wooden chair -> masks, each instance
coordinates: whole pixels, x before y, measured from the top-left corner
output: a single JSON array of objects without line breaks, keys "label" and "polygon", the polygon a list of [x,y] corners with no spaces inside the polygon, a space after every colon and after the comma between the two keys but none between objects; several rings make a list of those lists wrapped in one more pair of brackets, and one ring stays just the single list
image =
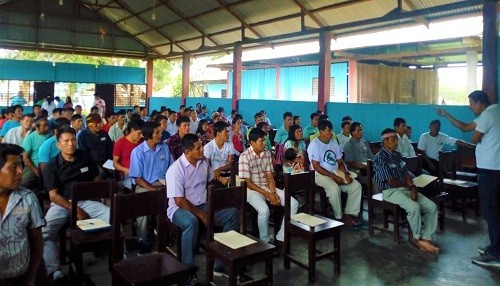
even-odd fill
[{"label": "wooden chair", "polygon": [[157,218],[157,238],[156,243],[158,252],[122,260],[123,254],[124,239],[121,229],[118,227],[113,228],[113,243],[112,254],[113,262],[112,281],[113,285],[149,285],[157,283],[164,285],[170,285],[176,283],[181,286],[185,281],[188,268],[170,254],[166,252],[166,211],[167,209],[165,188],[164,190],[127,194],[115,194],[113,204],[114,204],[113,225],[117,226],[127,220],[132,220],[137,217],[156,214]]},{"label": "wooden chair", "polygon": [[[280,228],[283,216],[283,212],[284,208],[281,206],[271,205],[268,201],[267,204],[270,210],[272,219],[269,224],[273,226],[275,236],[277,234]],[[250,223],[251,227],[249,231],[254,237],[259,237],[258,224],[258,213],[251,205],[247,203],[247,208],[246,210],[250,217]],[[232,187],[237,186],[237,179],[236,179],[238,172],[238,162],[234,160],[231,167],[230,176],[230,186]]]},{"label": "wooden chair", "polygon": [[457,174],[456,153],[455,151],[448,152],[440,151],[439,154],[439,180],[442,190],[448,191],[450,193],[452,204],[452,210],[461,210],[463,222],[467,220],[467,205],[470,200],[473,204],[476,217],[479,216],[479,212],[478,183],[469,181],[458,180]]},{"label": "wooden chair", "polygon": [[[396,204],[391,203],[383,200],[382,193],[377,194],[373,194],[372,184],[369,184],[368,188],[368,217],[369,231],[370,237],[374,235],[374,229],[384,232],[393,233],[395,244],[400,244],[400,228],[407,224],[407,221],[403,217],[405,213],[403,209]],[[374,208],[379,208],[383,210],[383,225],[375,224],[374,221],[375,215]],[[367,162],[367,177],[369,178],[370,182],[374,176],[374,172],[372,160],[370,158]],[[388,222],[392,222],[393,226],[393,230],[389,229]],[[411,238],[411,230],[409,226],[408,227],[409,238]],[[393,218],[392,220],[387,219],[389,214],[392,214]]]},{"label": "wooden chair", "polygon": [[[77,227],[77,205],[79,201],[90,200],[97,200],[106,199],[111,201],[116,190],[116,182],[113,180],[107,180],[103,181],[81,182],[74,182],[71,186],[71,203],[72,207],[70,215],[69,235],[70,239],[70,276],[76,276],[76,280],[80,284],[83,280],[83,261],[82,254],[85,252],[92,252],[102,245],[106,245],[109,249],[112,244],[112,230],[106,230],[89,233],[83,231]],[[110,213],[110,223],[112,216],[112,207]],[[111,270],[111,258],[109,266]],[[75,270],[73,270],[73,263],[75,266]]]},{"label": "wooden chair", "polygon": [[457,144],[456,155],[456,169],[457,169],[456,173],[458,179],[463,180],[477,182],[477,170],[475,154],[475,148],[468,148],[464,146]]},{"label": "wooden chair", "polygon": [[274,246],[257,239],[255,243],[237,249],[233,249],[221,243],[214,240],[214,215],[216,211],[228,208],[237,208],[239,212],[240,233],[244,235],[245,231],[246,192],[247,187],[245,182],[239,187],[233,187],[220,189],[216,189],[210,185],[208,189],[208,212],[207,217],[208,223],[206,273],[206,283],[209,284],[213,281],[213,265],[215,259],[219,260],[227,266],[229,270],[229,281],[228,285],[236,285],[237,281],[237,276],[247,265],[259,262],[265,262],[265,277],[251,281],[245,282],[245,285],[252,283],[263,285],[265,282],[272,286],[273,278],[273,252]]},{"label": "wooden chair", "polygon": [[[441,232],[444,231],[445,217],[445,201],[448,196],[448,193],[441,190],[441,188],[438,182],[435,181],[420,191],[421,193],[426,196],[435,203],[438,207],[438,217],[439,229]],[[408,170],[416,176],[422,175],[422,166],[423,160],[421,154],[413,157],[403,157],[403,161],[407,164]]]},{"label": "wooden chair", "polygon": [[[316,261],[328,257],[333,257],[333,271],[340,274],[340,230],[342,223],[336,221],[320,215],[315,215],[310,209],[310,214],[318,218],[327,221],[323,224],[313,227],[298,222],[291,219],[290,209],[291,207],[291,197],[294,192],[305,189],[310,196],[314,195],[315,182],[314,171],[293,175],[289,174],[285,174],[285,209],[284,214],[285,220],[284,255],[284,269],[289,270],[291,261],[303,268],[307,269],[309,282],[315,282]],[[291,235],[296,235],[308,241],[308,259],[307,263],[302,262],[291,253]],[[333,238],[333,250],[322,253],[317,250],[316,245],[317,241],[328,238]]]}]

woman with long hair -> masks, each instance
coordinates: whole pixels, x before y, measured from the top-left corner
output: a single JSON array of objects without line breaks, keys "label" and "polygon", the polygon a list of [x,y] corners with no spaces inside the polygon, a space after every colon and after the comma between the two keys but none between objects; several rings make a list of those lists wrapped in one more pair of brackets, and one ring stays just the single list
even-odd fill
[{"label": "woman with long hair", "polygon": [[210,130],[209,127],[208,121],[204,119],[200,120],[196,133],[202,142],[203,147],[207,143],[214,138],[213,134],[212,134],[208,131]]},{"label": "woman with long hair", "polygon": [[69,108],[73,108],[73,105],[72,100],[70,96],[69,95],[66,99],[66,101],[63,106],[64,109]]},{"label": "woman with long hair", "polygon": [[242,116],[238,114],[236,114],[232,120],[232,130],[230,131],[230,135],[229,139],[233,144],[235,150],[239,152],[237,155],[241,154],[245,149],[245,140],[242,130],[241,132],[242,120]]}]

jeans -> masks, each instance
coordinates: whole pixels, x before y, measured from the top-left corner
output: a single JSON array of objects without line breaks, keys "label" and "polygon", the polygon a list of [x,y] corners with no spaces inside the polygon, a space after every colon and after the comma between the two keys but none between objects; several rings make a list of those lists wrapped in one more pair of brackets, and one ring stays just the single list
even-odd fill
[{"label": "jeans", "polygon": [[480,202],[483,216],[487,223],[490,242],[486,249],[486,253],[499,259],[500,259],[500,170],[478,169],[478,186]]},{"label": "jeans", "polygon": [[[180,208],[175,211],[172,218],[172,222],[180,228],[182,229],[181,247],[182,251],[182,262],[189,268],[195,268],[194,257],[194,252],[197,241],[199,229],[199,220],[192,212]],[[238,231],[239,227],[238,210],[235,208],[228,208],[230,209],[225,209],[215,212],[214,216],[215,220],[215,226],[219,226],[223,227],[223,233],[232,230]],[[196,207],[206,213],[208,210],[208,204],[203,204]],[[222,266],[221,262],[216,260],[215,265],[216,268]]]},{"label": "jeans", "polygon": [[[43,259],[44,259],[47,269],[47,273],[51,274],[61,269],[59,258],[59,246],[57,242],[58,238],[58,233],[60,229],[67,221],[71,212],[58,205],[52,203],[45,217],[47,225],[42,228],[42,233],[44,241]],[[78,206],[88,214],[92,218],[97,218],[109,223],[110,215],[110,209],[105,205],[99,202],[87,200],[88,201],[79,201]]]}]

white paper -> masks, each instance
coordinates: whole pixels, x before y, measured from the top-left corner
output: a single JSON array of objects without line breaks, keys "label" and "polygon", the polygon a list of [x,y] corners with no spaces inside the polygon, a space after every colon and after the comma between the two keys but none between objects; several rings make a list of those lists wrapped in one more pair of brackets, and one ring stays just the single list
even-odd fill
[{"label": "white paper", "polygon": [[256,243],[256,241],[252,239],[233,230],[230,231],[221,233],[215,233],[214,236],[215,241],[217,241],[233,249],[237,249],[243,247]]},{"label": "white paper", "polygon": [[158,181],[165,186],[166,186],[166,179],[159,179]]},{"label": "white paper", "polygon": [[416,186],[421,188],[426,186],[430,183],[439,178],[437,178],[437,177],[425,174],[422,174],[417,177],[413,178],[413,182],[415,185]]},{"label": "white paper", "polygon": [[444,183],[446,184],[459,186],[464,187],[470,187],[477,186],[477,183],[468,181],[458,180],[444,179],[443,182]]},{"label": "white paper", "polygon": [[77,221],[77,227],[86,232],[92,232],[102,230],[111,229],[111,224],[107,223],[100,219],[87,219],[85,220],[81,220]]},{"label": "white paper", "polygon": [[104,169],[105,168],[111,170],[115,170],[113,163],[113,161],[109,159],[103,164]]},{"label": "white paper", "polygon": [[323,219],[304,213],[300,213],[291,217],[291,219],[307,225],[312,227],[326,223],[327,221]]}]

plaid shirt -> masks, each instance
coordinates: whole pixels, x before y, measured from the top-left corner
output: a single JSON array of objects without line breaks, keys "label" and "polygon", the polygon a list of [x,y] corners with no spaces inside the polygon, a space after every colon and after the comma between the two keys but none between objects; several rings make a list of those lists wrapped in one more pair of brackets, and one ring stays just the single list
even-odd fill
[{"label": "plaid shirt", "polygon": [[272,163],[271,152],[267,150],[260,153],[260,156],[256,154],[251,146],[241,154],[239,158],[239,171],[238,176],[242,179],[249,178],[252,182],[260,187],[267,188],[268,183],[265,175],[274,171]]},{"label": "plaid shirt", "polygon": [[174,160],[176,160],[181,157],[183,153],[181,143],[181,139],[178,133],[176,133],[168,139],[167,140],[166,142],[170,150],[170,152],[174,158]]}]

